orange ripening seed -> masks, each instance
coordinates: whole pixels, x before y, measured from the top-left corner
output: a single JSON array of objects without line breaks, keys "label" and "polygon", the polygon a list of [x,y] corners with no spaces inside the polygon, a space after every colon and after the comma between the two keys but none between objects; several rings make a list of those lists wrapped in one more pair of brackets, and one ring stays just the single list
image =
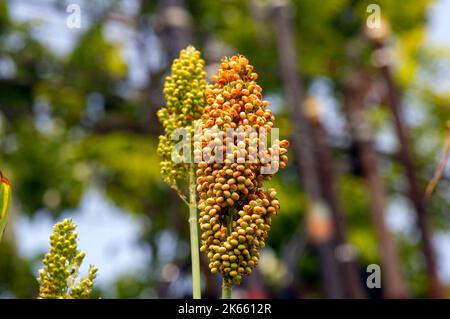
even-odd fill
[{"label": "orange ripening seed", "polygon": [[[202,116],[202,130],[217,127],[225,138],[225,128],[238,128],[243,130],[239,135],[241,142],[227,141],[233,144],[231,156],[232,160],[219,163],[205,161],[198,164],[197,177],[201,183],[198,188],[199,196],[200,224],[202,244],[201,251],[206,253],[210,259],[209,267],[213,273],[221,273],[226,285],[239,284],[243,276],[249,274],[259,261],[259,248],[263,247],[273,218],[277,213],[280,207],[275,189],[264,189],[264,183],[272,178],[273,174],[262,174],[262,168],[270,164],[262,163],[260,158],[253,155],[255,148],[249,144],[255,137],[249,135],[249,129],[257,129],[262,126],[271,128],[275,118],[270,110],[266,109],[269,103],[262,100],[262,88],[255,82],[258,78],[247,58],[241,55],[236,55],[222,60],[216,75],[212,77],[214,83],[212,87],[205,90],[206,102],[205,112]],[[273,166],[285,167],[288,159],[285,154],[289,143],[284,140],[267,148],[267,158],[271,159],[274,151],[284,155],[272,162]],[[256,138],[267,138],[267,134],[256,136]]]}]

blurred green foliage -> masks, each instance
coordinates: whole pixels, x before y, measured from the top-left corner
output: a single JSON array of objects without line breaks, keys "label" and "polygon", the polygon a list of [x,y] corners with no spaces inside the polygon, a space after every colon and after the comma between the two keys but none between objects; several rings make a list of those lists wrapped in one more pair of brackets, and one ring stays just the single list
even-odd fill
[{"label": "blurred green foliage", "polygon": [[[122,45],[105,38],[108,14],[92,15],[92,21],[77,40],[69,54],[62,56],[56,54],[33,33],[34,25],[30,22],[13,21],[8,12],[8,2],[0,1],[0,61],[11,61],[15,69],[12,76],[0,76],[0,167],[12,181],[14,196],[13,213],[32,215],[42,210],[55,217],[66,209],[77,207],[86,189],[93,185],[100,186],[114,204],[132,213],[144,216],[148,222],[141,240],[152,247],[152,256],[146,275],[131,273],[117,279],[116,290],[103,295],[124,297],[165,296],[167,284],[159,278],[163,265],[158,252],[158,238],[164,230],[178,235],[178,252],[187,240],[187,212],[176,196],[162,181],[159,170],[159,159],[156,154],[157,136],[161,131],[156,120],[156,110],[163,105],[161,83],[171,61],[159,64],[160,70],[152,70],[142,61],[151,81],[141,87],[129,86],[129,65]],[[395,75],[407,98],[406,108],[424,115],[411,123],[422,184],[428,180],[434,170],[441,147],[446,122],[450,117],[450,92],[437,91],[432,81],[421,83],[416,76],[419,71],[432,79],[438,70],[437,61],[449,64],[449,53],[441,50],[435,51],[423,45],[429,0],[420,0],[409,6],[400,1],[379,0],[383,17],[390,22],[392,29],[392,47],[395,52]],[[189,0],[184,3],[192,17],[192,43],[204,53],[207,64],[217,62],[218,57],[208,53],[215,44],[224,49],[221,55],[239,52],[247,56],[259,74],[264,93],[279,97],[282,103],[276,103],[277,120],[283,137],[290,135],[290,115],[282,91],[276,42],[269,1],[207,0]],[[371,47],[363,34],[363,26],[369,14],[366,10],[371,1],[330,0],[319,4],[313,0],[296,0],[291,3],[298,50],[299,67],[307,90],[318,77],[330,79],[330,88],[338,102],[342,81],[350,70],[360,67],[375,74],[371,61]],[[355,247],[361,265],[377,262],[379,258],[363,180],[354,174],[346,145],[330,139],[339,154],[336,158],[340,193],[348,221],[348,239]],[[271,183],[277,188],[282,208],[267,242],[280,257],[284,246],[297,228],[304,223],[305,196],[293,160]],[[13,236],[8,236],[0,245],[0,296],[33,297],[38,293],[32,261],[19,257]],[[418,251],[416,240],[398,238],[407,275],[415,296],[424,296],[423,258]],[[164,34],[152,23],[159,15],[157,2],[151,0],[143,5],[134,20],[139,22],[141,17],[150,17],[148,24],[138,23],[130,28],[136,38],[150,32],[155,34],[162,48],[151,48],[167,57]],[[393,150],[383,155],[383,174],[390,198],[398,196],[406,198],[405,184]],[[318,296],[320,289],[318,264],[311,251],[307,250],[297,264],[303,282],[306,296]],[[450,226],[448,190],[450,185],[445,179],[430,202],[434,226],[447,231]],[[390,126],[390,117],[380,103],[372,107],[370,114],[377,133]],[[100,112],[95,116],[90,115],[89,98],[100,97]],[[181,254],[172,261],[183,270],[188,256]],[[90,7],[104,8],[100,1],[91,1]],[[330,132],[333,137],[340,132]]]}]

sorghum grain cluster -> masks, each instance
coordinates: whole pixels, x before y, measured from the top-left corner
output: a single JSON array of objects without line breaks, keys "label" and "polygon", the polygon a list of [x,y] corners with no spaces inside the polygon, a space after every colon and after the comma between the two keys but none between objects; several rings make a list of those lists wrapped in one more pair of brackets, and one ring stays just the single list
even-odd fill
[{"label": "sorghum grain cluster", "polygon": [[54,225],[53,229],[53,233],[50,237],[50,241],[51,247],[50,252],[45,255],[43,263],[44,267],[39,272],[38,281],[40,285],[39,298],[48,299],[76,299],[89,298],[98,269],[94,266],[90,266],[89,270],[88,277],[84,279],[79,280],[79,269],[86,254],[77,249],[77,235],[75,232],[76,225],[68,218],[63,221]]},{"label": "sorghum grain cluster", "polygon": [[190,46],[180,51],[180,57],[173,62],[171,73],[165,80],[164,93],[167,103],[165,108],[161,108],[157,113],[158,117],[164,128],[164,134],[159,137],[158,153],[163,159],[160,164],[161,168],[161,173],[165,182],[171,186],[176,188],[176,180],[188,176],[188,166],[182,160],[178,163],[172,159],[172,151],[177,141],[172,140],[171,136],[175,129],[186,127],[192,127],[193,121],[201,117],[205,104],[204,93],[206,86],[206,74],[204,70],[204,60],[201,59],[201,54],[194,47]]},{"label": "sorghum grain cluster", "polygon": [[[239,284],[243,276],[250,273],[259,261],[259,248],[264,247],[266,238],[271,225],[272,218],[280,208],[276,190],[263,188],[264,182],[270,180],[273,174],[263,174],[262,169],[272,167],[277,171],[279,167],[284,168],[288,160],[287,153],[288,142],[276,140],[270,148],[262,147],[264,152],[259,152],[254,148],[258,145],[261,149],[260,139],[266,139],[273,126],[274,116],[268,108],[269,102],[262,99],[262,89],[256,82],[258,75],[253,71],[253,67],[243,55],[222,59],[217,75],[213,77],[214,85],[206,89],[205,93],[207,104],[202,119],[202,135],[194,138],[194,157],[199,163],[196,171],[199,197],[199,219],[202,243],[201,251],[206,252],[210,260],[209,267],[213,273],[221,272],[225,285]],[[222,163],[217,161],[218,155],[227,149],[229,150]],[[231,137],[226,133],[227,129],[236,129]],[[215,146],[218,154],[210,152]],[[260,128],[266,129],[267,133],[260,132]]]}]

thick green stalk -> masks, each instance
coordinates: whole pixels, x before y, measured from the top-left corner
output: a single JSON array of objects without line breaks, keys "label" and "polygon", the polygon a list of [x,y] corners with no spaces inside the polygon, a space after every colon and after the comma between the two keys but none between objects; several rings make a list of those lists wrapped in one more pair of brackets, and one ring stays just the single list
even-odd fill
[{"label": "thick green stalk", "polygon": [[[224,279],[222,285],[222,299],[231,299],[232,293],[232,288],[231,284],[227,284]],[[228,212],[227,229],[227,234],[230,235],[232,231],[233,223],[233,217],[234,209],[230,208]]]},{"label": "thick green stalk", "polygon": [[190,198],[189,205],[189,213],[190,235],[191,256],[192,268],[192,275],[193,297],[195,299],[201,299],[200,271],[199,243],[198,238],[197,206],[196,195],[196,183],[194,170],[194,166],[195,165],[191,164],[190,173],[189,194]]}]

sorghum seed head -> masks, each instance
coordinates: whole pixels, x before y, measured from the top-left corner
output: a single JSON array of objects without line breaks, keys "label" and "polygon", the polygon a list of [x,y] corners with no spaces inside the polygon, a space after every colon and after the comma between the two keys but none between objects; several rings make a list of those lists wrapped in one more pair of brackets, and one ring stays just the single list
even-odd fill
[{"label": "sorghum seed head", "polygon": [[[203,183],[198,187],[200,216],[211,215],[212,219],[198,218],[202,232],[202,251],[206,252],[211,260],[210,268],[213,273],[220,272],[228,285],[239,284],[243,275],[251,273],[253,267],[257,265],[259,258],[258,248],[264,247],[267,233],[271,223],[271,217],[280,209],[276,191],[272,189],[264,190],[263,185],[265,181],[270,180],[272,174],[262,174],[261,169],[271,164],[263,164],[260,158],[253,156],[257,148],[251,143],[254,139],[265,139],[268,134],[255,134],[250,129],[258,130],[261,126],[269,131],[273,127],[274,115],[266,107],[270,104],[262,99],[262,89],[256,82],[258,76],[244,56],[238,55],[223,59],[217,73],[213,78],[214,86],[205,88],[205,99],[207,104],[202,118],[202,129],[218,129],[219,133],[205,134],[205,142],[221,137],[227,145],[231,143],[232,155],[228,154],[224,163],[200,162],[196,177]],[[288,159],[286,155],[288,142],[284,140],[275,143],[266,149],[269,160],[274,153],[282,156],[271,163],[275,167],[285,167]],[[224,139],[226,128],[239,128],[234,136],[239,139],[235,146],[234,140]],[[203,152],[211,150],[203,145]],[[208,233],[211,228],[215,231],[213,235]],[[214,209],[208,208],[214,204]]]}]

